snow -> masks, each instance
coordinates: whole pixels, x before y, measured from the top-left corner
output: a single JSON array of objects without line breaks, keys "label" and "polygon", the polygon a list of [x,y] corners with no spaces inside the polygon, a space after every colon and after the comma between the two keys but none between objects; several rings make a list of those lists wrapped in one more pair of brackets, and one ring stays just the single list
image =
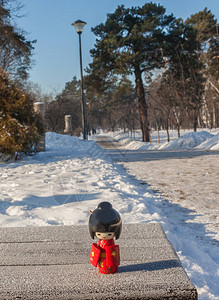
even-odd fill
[{"label": "snow", "polygon": [[183,131],[180,138],[176,138],[176,131],[170,131],[170,136],[172,140],[169,142],[165,141],[165,131],[160,131],[161,143],[157,143],[157,132],[152,132],[152,143],[145,143],[141,141],[141,135],[139,131],[135,132],[136,138],[134,139],[129,137],[125,134],[121,132],[113,132],[115,133],[110,132],[108,135],[119,141],[126,149],[135,150],[139,149],[144,150],[174,150],[191,149],[214,150],[219,150],[219,135],[218,130],[212,130],[210,134],[208,131],[192,132]]},{"label": "snow", "polygon": [[204,141],[202,141],[204,142],[195,148],[197,149],[214,150],[219,150],[219,133],[217,134],[216,135],[211,137],[212,138],[207,139]]},{"label": "snow", "polygon": [[[89,210],[93,210],[102,201],[110,201],[120,213],[124,223],[158,222],[163,226],[168,238],[175,249],[187,273],[197,288],[200,300],[219,299],[219,253],[218,248],[219,244],[218,209],[217,203],[218,193],[217,187],[219,176],[211,176],[217,171],[218,153],[211,150],[219,150],[219,130],[212,130],[211,132],[203,131],[195,133],[187,131],[183,132],[181,138],[177,139],[175,130],[170,132],[171,142],[166,144],[165,137],[165,132],[160,132],[161,143],[157,144],[157,132],[152,133],[152,144],[141,143],[139,131],[135,133],[136,139],[131,138],[121,133],[111,133],[107,136],[116,138],[123,147],[128,150],[136,150],[136,157],[141,150],[172,151],[182,151],[182,149],[209,150],[211,155],[203,155],[192,158],[187,157],[176,161],[170,159],[166,165],[164,160],[145,162],[150,172],[147,176],[140,171],[142,162],[128,163],[129,175],[121,163],[114,163],[108,155],[93,140],[83,141],[76,137],[51,133],[46,133],[46,151],[31,157],[26,157],[19,161],[0,164],[0,227],[87,224],[89,216]],[[179,189],[182,199],[164,187],[169,184],[175,185],[179,183],[183,185]],[[165,173],[157,172],[156,162]],[[208,190],[211,195],[215,192],[213,202],[212,197],[208,197]],[[202,171],[199,176],[197,172],[198,166]],[[180,173],[181,178],[173,174]],[[161,193],[157,193],[158,188],[161,188]],[[163,186],[158,186],[159,181]]]}]

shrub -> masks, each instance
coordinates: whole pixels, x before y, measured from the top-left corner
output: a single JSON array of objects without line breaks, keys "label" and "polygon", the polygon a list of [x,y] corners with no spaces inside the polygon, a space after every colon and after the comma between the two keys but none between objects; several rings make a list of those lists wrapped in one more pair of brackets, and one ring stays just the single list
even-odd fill
[{"label": "shrub", "polygon": [[38,142],[40,136],[43,132],[43,126],[39,116],[35,114],[33,108],[33,104],[29,97],[22,92],[9,78],[6,74],[0,71],[0,152],[9,154],[13,154],[20,151],[27,152],[32,148],[33,144]]}]

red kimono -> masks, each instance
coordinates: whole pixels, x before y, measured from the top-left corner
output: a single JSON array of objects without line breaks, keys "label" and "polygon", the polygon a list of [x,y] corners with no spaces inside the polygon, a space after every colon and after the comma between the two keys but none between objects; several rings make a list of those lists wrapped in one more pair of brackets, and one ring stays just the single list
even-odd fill
[{"label": "red kimono", "polygon": [[120,259],[119,246],[114,244],[116,243],[113,241],[115,240],[112,239],[108,240],[99,240],[98,245],[95,243],[92,244],[92,246],[89,260],[90,260],[91,264],[95,266],[96,268],[97,264],[100,273],[108,274],[117,272],[118,266],[120,263]]}]

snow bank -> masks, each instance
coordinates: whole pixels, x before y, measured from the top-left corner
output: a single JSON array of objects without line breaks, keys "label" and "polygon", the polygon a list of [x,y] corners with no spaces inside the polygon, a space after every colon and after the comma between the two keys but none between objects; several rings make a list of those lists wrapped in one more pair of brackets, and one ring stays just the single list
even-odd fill
[{"label": "snow bank", "polygon": [[205,131],[201,131],[203,132],[194,132],[188,133],[177,139],[167,144],[166,143],[164,148],[163,146],[162,149],[169,150],[189,149],[191,149],[195,148],[207,140],[212,138],[213,136],[213,135]]},{"label": "snow bank", "polygon": [[170,142],[166,142],[166,132],[161,130],[160,135],[160,143],[157,142],[157,132],[152,132],[151,137],[153,142],[149,143],[141,142],[141,135],[139,131],[136,134],[136,138],[128,137],[126,133],[119,132],[117,133],[109,133],[109,135],[119,141],[120,145],[127,149],[134,150],[181,150],[191,149],[212,150],[219,150],[219,136],[218,129],[212,132],[216,134],[209,133],[208,131],[190,132],[186,131],[186,133],[182,133],[182,136],[178,139],[176,135],[176,131],[170,131]]},{"label": "snow bank", "polygon": [[37,155],[38,159],[46,160],[71,159],[75,158],[96,157],[96,158],[103,157],[107,160],[108,159],[99,146],[92,140],[84,140],[78,137],[54,133],[55,132],[46,132],[46,152],[39,152]]},{"label": "snow bank", "polygon": [[85,141],[75,136],[72,136],[54,133],[55,132],[47,132],[46,135],[46,151],[61,152],[64,154],[69,153],[73,154],[84,153],[88,151],[91,147],[95,146],[95,143],[92,141]]},{"label": "snow bank", "polygon": [[196,149],[209,150],[219,150],[219,133],[206,140],[198,146],[197,145]]},{"label": "snow bank", "polygon": [[[45,160],[47,160],[52,157],[55,158],[63,156],[64,157],[71,157],[92,156],[100,154],[100,147],[96,145],[96,144],[93,140],[85,141],[75,136],[64,135],[52,132],[47,132],[45,137],[46,143],[46,152],[39,152],[34,158]],[[0,162],[5,162],[13,158],[12,156],[4,154],[0,152]],[[22,160],[25,159],[25,155],[22,155]],[[31,159],[27,156],[26,159]]]}]

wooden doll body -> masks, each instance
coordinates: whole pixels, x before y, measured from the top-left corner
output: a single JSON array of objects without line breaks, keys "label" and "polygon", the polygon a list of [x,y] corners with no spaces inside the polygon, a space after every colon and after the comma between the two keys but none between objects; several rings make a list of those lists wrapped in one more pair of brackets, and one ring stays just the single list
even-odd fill
[{"label": "wooden doll body", "polygon": [[99,244],[93,243],[92,245],[90,257],[89,261],[90,260],[91,264],[98,267],[100,273],[109,274],[117,272],[118,268],[118,266],[120,263],[120,259],[119,246],[115,244],[114,239],[106,240],[102,240],[100,239],[98,243]]}]

